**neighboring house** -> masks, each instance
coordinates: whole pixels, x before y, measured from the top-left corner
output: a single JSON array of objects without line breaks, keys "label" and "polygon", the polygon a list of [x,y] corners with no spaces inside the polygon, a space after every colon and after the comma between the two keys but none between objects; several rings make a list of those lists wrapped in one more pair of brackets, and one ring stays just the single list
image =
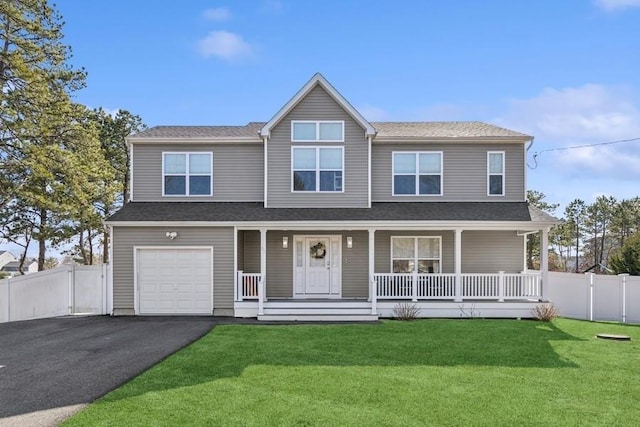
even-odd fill
[{"label": "neighboring house", "polygon": [[[546,299],[548,231],[557,220],[526,203],[526,157],[533,137],[481,122],[368,122],[321,74],[316,74],[267,122],[252,122],[244,126],[157,126],[128,138],[131,158],[131,201],[106,222],[112,228],[113,314],[207,314],[268,319],[370,319],[393,316],[393,308],[400,302],[416,303],[424,317],[474,315],[490,317],[530,317],[532,307]],[[526,272],[525,258],[526,235],[541,232],[542,272]]]},{"label": "neighboring house", "polygon": [[24,262],[22,269],[20,269],[20,262],[17,260],[6,263],[0,270],[7,273],[10,277],[14,277],[23,274],[27,274],[34,273],[38,271],[38,264],[37,260],[31,258],[27,258]]},{"label": "neighboring house", "polygon": [[0,272],[4,266],[10,262],[14,261],[16,260],[15,256],[11,252],[4,250],[0,250]]}]

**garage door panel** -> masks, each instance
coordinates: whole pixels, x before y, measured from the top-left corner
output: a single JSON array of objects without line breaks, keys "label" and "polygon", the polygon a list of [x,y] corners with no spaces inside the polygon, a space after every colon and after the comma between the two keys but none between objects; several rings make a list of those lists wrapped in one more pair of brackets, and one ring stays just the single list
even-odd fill
[{"label": "garage door panel", "polygon": [[212,253],[211,249],[173,248],[162,249],[150,248],[138,248],[137,263],[139,299],[139,310],[141,314],[212,314]]}]

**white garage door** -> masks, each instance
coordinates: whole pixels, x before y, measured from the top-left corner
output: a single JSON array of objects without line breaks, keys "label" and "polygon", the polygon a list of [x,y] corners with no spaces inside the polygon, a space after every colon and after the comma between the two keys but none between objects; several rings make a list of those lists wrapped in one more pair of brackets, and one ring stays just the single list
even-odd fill
[{"label": "white garage door", "polygon": [[176,248],[137,248],[137,284],[139,303],[139,314],[212,314],[212,248]]}]

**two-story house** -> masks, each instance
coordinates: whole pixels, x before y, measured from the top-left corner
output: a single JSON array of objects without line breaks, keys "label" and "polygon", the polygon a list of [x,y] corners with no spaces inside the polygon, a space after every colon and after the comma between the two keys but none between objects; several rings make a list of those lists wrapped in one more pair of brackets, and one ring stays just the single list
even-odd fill
[{"label": "two-story house", "polygon": [[[533,137],[481,122],[368,122],[320,73],[315,75],[267,122],[251,122],[244,126],[157,126],[129,138],[131,173],[131,201],[107,221],[112,230],[113,314],[209,314],[266,319],[372,319],[391,316],[397,303],[415,303],[423,317],[474,315],[490,317],[530,317],[532,308],[546,299],[548,230],[557,220],[526,203],[526,155]],[[541,272],[527,272],[525,261],[526,235],[541,232]]]}]

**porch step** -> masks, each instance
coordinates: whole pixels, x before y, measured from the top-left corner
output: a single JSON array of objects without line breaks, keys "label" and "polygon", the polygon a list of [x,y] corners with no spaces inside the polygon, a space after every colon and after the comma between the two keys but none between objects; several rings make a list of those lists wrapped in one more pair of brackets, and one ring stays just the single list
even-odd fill
[{"label": "porch step", "polygon": [[298,314],[303,315],[371,315],[371,307],[356,308],[344,307],[322,308],[310,307],[290,306],[274,308],[265,306],[264,311],[265,314],[274,315],[294,315]]},{"label": "porch step", "polygon": [[378,315],[364,314],[266,314],[257,316],[258,321],[289,321],[312,322],[369,322],[378,321],[379,319]]}]

